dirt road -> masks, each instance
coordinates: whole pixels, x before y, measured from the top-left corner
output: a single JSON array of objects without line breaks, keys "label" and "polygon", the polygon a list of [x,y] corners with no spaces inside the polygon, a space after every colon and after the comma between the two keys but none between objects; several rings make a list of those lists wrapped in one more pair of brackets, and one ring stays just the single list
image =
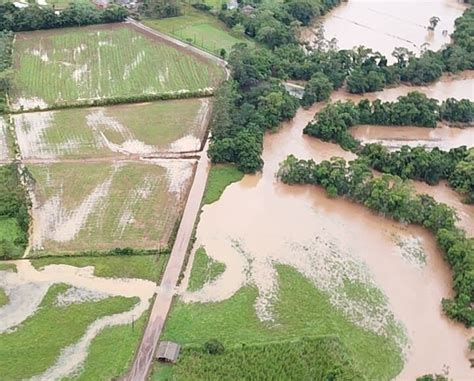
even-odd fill
[{"label": "dirt road", "polygon": [[207,156],[208,142],[202,152],[197,168],[194,181],[190,191],[183,215],[172,251],[162,279],[161,285],[157,287],[156,296],[147,326],[144,333],[142,340],[130,372],[124,379],[132,381],[144,381],[149,373],[157,343],[172,302],[176,287],[184,262],[189,244],[200,207],[206,184],[210,166],[209,160]]}]

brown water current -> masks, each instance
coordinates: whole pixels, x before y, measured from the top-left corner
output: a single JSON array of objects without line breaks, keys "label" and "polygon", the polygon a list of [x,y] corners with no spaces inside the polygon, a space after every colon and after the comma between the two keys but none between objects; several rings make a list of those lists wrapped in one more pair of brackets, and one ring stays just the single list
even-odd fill
[{"label": "brown water current", "polygon": [[[450,43],[450,34],[454,31],[454,20],[460,16],[466,7],[462,2],[455,0],[419,0],[415,1],[399,0],[350,0],[337,7],[321,20],[311,27],[305,28],[302,33],[302,38],[310,42],[314,40],[316,30],[323,26],[325,38],[329,40],[335,38],[339,49],[350,49],[362,45],[384,54],[390,62],[396,61],[391,55],[395,47],[404,47],[418,55],[423,48],[438,50],[445,44]],[[428,31],[429,19],[433,16],[438,16],[440,20],[434,31]]]},{"label": "brown water current", "polygon": [[[441,298],[452,296],[450,271],[439,250],[432,234],[418,226],[407,226],[376,215],[362,206],[343,199],[329,199],[321,188],[313,186],[286,186],[274,178],[279,164],[290,153],[302,158],[320,161],[335,156],[341,156],[350,161],[355,156],[336,145],[302,135],[302,130],[322,105],[315,105],[309,110],[300,110],[291,122],[283,123],[280,130],[265,137],[263,157],[265,164],[262,174],[244,176],[242,181],[228,186],[219,201],[204,207],[198,227],[196,246],[205,245],[209,257],[226,264],[226,271],[221,276],[195,293],[183,294],[184,301],[214,301],[225,300],[246,284],[253,284],[259,289],[259,296],[255,304],[256,313],[262,321],[273,321],[271,303],[278,293],[274,263],[283,263],[293,266],[318,287],[325,289],[336,306],[343,309],[351,320],[351,311],[332,295],[337,288],[328,288],[324,281],[335,282],[340,281],[337,272],[329,274],[324,262],[335,261],[344,277],[349,274],[348,267],[352,261],[359,263],[366,272],[367,278],[378,286],[388,299],[388,307],[405,328],[409,344],[402,349],[407,359],[398,380],[412,380],[425,373],[440,373],[448,368],[450,378],[457,380],[474,380],[474,369],[469,368],[467,342],[473,331],[451,321],[441,312]],[[456,207],[464,228],[474,226],[472,209],[460,203],[460,198],[444,184],[434,187],[416,183],[416,190],[429,193],[439,200]],[[466,91],[465,87],[444,81],[434,86],[425,89],[430,95],[459,96],[453,88]],[[406,92],[404,87],[381,92],[382,98],[392,100]],[[381,331],[369,321],[355,323],[377,332]],[[334,97],[344,98],[341,92]]]}]

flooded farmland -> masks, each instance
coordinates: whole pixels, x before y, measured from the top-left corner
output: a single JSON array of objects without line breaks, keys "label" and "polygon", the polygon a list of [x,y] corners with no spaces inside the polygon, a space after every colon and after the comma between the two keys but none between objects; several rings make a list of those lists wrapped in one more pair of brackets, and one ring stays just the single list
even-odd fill
[{"label": "flooded farmland", "polygon": [[[454,29],[454,20],[462,14],[466,7],[461,1],[453,0],[421,0],[417,1],[399,0],[350,0],[343,3],[330,12],[325,18],[317,21],[315,25],[304,30],[302,37],[310,42],[315,38],[316,32],[322,25],[324,29],[324,35],[327,40],[336,39],[338,48],[343,49],[350,49],[362,45],[384,54],[391,63],[395,60],[391,55],[395,47],[404,47],[418,55],[423,48],[438,50],[445,44],[450,42],[450,35]],[[434,16],[440,19],[434,31],[428,30],[429,19]]]},{"label": "flooded farmland", "polygon": [[[184,300],[204,302],[226,300],[247,284],[254,284],[260,292],[255,306],[257,314],[262,321],[271,320],[271,306],[278,287],[274,265],[279,263],[291,265],[318,287],[327,291],[332,301],[344,310],[348,306],[335,295],[337,287],[327,287],[327,281],[337,286],[339,274],[349,276],[351,263],[358,263],[365,272],[366,279],[373,283],[386,295],[391,313],[405,327],[408,343],[401,346],[406,359],[404,368],[397,378],[403,380],[413,379],[425,373],[440,373],[447,368],[452,379],[473,379],[474,371],[469,365],[466,343],[472,332],[449,320],[441,311],[440,299],[451,296],[451,273],[440,252],[432,235],[420,227],[403,225],[377,215],[361,206],[342,199],[329,199],[321,188],[310,186],[289,186],[279,183],[275,177],[280,162],[289,154],[305,159],[324,160],[337,155],[349,160],[356,156],[336,145],[303,135],[301,131],[323,105],[318,104],[307,110],[300,109],[293,120],[283,124],[280,130],[265,137],[263,157],[265,164],[262,174],[244,176],[243,180],[228,187],[218,202],[204,207],[197,231],[197,246],[205,246],[209,257],[226,265],[226,271],[215,281],[206,285],[197,293],[185,295]],[[414,187],[419,192],[428,193],[440,201],[455,207],[461,220],[459,224],[471,233],[474,225],[473,207],[460,203],[460,196],[443,183],[433,187],[415,182]],[[472,79],[464,73],[464,77],[451,81],[446,79],[432,86],[418,89],[433,97],[462,97],[472,89]],[[370,95],[387,100],[393,100],[413,89],[401,87]],[[337,262],[338,270],[336,274],[329,274],[324,264],[329,261]],[[369,330],[380,331],[370,320],[359,323]],[[332,99],[358,99],[339,91]],[[351,306],[346,311],[350,319]]]}]

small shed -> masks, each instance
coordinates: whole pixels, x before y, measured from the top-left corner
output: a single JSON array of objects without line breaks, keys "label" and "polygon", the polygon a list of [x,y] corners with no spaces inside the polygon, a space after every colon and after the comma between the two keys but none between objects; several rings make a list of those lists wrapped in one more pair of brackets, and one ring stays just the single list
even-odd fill
[{"label": "small shed", "polygon": [[159,343],[159,344],[156,356],[157,361],[172,363],[176,363],[177,360],[180,352],[180,345],[176,343],[168,341],[163,341]]}]

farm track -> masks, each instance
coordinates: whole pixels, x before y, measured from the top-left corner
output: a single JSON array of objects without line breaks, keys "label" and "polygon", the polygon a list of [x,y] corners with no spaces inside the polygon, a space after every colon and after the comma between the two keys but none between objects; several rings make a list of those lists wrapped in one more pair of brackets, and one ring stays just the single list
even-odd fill
[{"label": "farm track", "polygon": [[[210,162],[207,156],[208,141],[201,152],[194,179],[185,207],[171,254],[160,285],[156,291],[156,295],[147,325],[130,371],[122,380],[131,381],[145,381],[149,373],[158,342],[175,294],[177,285],[184,263],[198,214],[201,206],[201,202],[205,189],[210,168]],[[194,52],[215,62],[226,70],[226,79],[230,78],[230,71],[226,68],[227,62],[199,49],[162,33],[158,32],[131,19],[126,20],[136,27],[190,51]]]}]

